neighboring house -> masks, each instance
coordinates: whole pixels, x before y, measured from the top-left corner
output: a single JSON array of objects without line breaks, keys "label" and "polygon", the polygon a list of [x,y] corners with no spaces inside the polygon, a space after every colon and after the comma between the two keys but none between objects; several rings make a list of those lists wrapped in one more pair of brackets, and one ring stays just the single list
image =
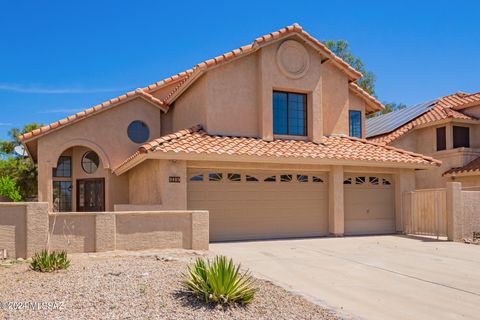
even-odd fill
[{"label": "neighboring house", "polygon": [[354,83],[362,75],[296,24],[258,38],[250,44],[199,64],[193,68],[167,79],[108,101],[60,121],[23,135],[21,139],[33,159],[38,163],[39,201],[47,201],[55,211],[75,211],[191,209],[210,210],[210,240],[221,240],[356,234],[391,233],[401,230],[402,193],[415,189],[414,170],[435,168],[441,163],[431,158],[395,148],[378,145],[365,140],[365,115],[382,110],[384,106]]},{"label": "neighboring house", "polygon": [[367,139],[373,142],[395,147],[430,156],[442,161],[442,165],[434,170],[427,171],[417,171],[416,176],[416,183],[417,189],[445,187],[446,181],[460,181],[465,186],[480,186],[480,120],[480,92],[471,94],[460,92],[383,115],[367,119],[366,123]]}]

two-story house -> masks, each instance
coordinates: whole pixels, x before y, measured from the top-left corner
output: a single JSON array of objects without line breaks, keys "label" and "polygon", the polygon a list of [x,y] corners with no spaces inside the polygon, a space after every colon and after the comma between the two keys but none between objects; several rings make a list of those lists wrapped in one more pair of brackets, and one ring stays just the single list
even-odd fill
[{"label": "two-story house", "polygon": [[83,211],[201,209],[210,211],[210,240],[222,240],[317,236],[328,235],[393,233],[401,230],[402,193],[415,189],[415,170],[436,168],[440,162],[432,158],[365,140],[365,115],[381,110],[384,106],[354,83],[362,75],[296,24],[255,39],[252,43],[201,63],[191,69],[159,82],[126,94],[20,137],[30,155],[38,164],[39,200],[48,202],[54,211]]},{"label": "two-story house", "polygon": [[480,186],[480,119],[480,93],[470,94],[459,92],[380,116],[369,118],[366,122],[367,140],[374,142],[400,148],[433,157],[442,161],[442,165],[432,170],[426,171],[417,171],[416,176],[416,185],[418,189],[433,188],[444,188],[447,181],[458,181],[467,187]]}]

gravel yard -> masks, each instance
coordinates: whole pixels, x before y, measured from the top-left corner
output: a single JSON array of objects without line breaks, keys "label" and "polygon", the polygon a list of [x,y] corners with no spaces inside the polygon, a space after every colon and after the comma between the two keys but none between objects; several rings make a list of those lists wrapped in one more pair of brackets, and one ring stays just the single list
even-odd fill
[{"label": "gravel yard", "polygon": [[[68,270],[49,274],[43,274],[29,270],[28,263],[17,263],[10,266],[0,266],[1,291],[0,296],[0,317],[8,319],[42,319],[47,317],[51,319],[96,319],[100,318],[119,319],[275,319],[339,319],[331,312],[266,281],[256,279],[258,291],[252,304],[246,307],[222,307],[206,306],[181,288],[182,273],[186,265],[205,252],[173,251],[159,251],[157,252],[89,254],[71,255],[72,265]],[[51,303],[56,305],[39,305],[39,310],[20,305],[22,310],[14,310],[12,305],[4,305],[8,302],[41,302]]]}]

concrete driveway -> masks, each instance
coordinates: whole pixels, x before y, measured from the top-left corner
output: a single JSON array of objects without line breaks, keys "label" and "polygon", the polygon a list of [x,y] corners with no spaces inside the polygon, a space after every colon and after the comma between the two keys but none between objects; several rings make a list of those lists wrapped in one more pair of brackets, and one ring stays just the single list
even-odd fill
[{"label": "concrete driveway", "polygon": [[213,243],[210,247],[213,252],[231,257],[250,269],[258,277],[267,279],[314,302],[332,308],[348,318],[383,319],[480,319],[480,246],[424,239],[417,239],[398,236],[371,236],[367,237],[326,238],[290,240]]}]

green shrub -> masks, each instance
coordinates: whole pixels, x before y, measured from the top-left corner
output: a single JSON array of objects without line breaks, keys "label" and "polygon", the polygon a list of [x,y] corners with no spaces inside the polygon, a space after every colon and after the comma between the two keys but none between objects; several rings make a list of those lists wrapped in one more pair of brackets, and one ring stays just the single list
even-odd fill
[{"label": "green shrub", "polygon": [[43,272],[50,272],[63,269],[67,269],[70,265],[70,260],[68,259],[66,251],[59,252],[55,251],[50,252],[46,250],[42,250],[40,253],[36,253],[32,259],[32,261],[30,265],[31,269],[36,271]]},{"label": "green shrub", "polygon": [[22,200],[19,190],[14,180],[9,176],[2,176],[4,177],[0,177],[0,195],[8,198],[12,200],[13,201],[17,202]]},{"label": "green shrub", "polygon": [[216,256],[212,262],[199,257],[193,264],[189,266],[185,278],[184,284],[185,288],[198,296],[202,297],[206,302],[210,302],[222,304],[230,304],[237,303],[245,305],[251,302],[255,294],[254,281],[251,275],[248,271],[242,274],[239,272],[241,264],[235,265],[231,259],[228,262],[225,256]]}]

